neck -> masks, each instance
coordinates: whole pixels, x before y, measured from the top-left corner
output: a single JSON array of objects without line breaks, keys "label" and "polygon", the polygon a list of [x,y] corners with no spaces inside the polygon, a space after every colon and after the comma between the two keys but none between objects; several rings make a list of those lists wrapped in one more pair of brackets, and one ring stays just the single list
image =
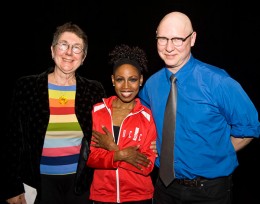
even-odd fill
[{"label": "neck", "polygon": [[61,86],[65,86],[74,85],[75,83],[75,76],[74,72],[72,75],[72,73],[63,75],[63,76],[54,71],[52,75],[53,75],[54,83]]},{"label": "neck", "polygon": [[125,109],[132,110],[135,104],[135,101],[134,100],[128,103],[123,102],[119,99],[118,99],[114,101],[113,102],[113,108],[121,109]]}]

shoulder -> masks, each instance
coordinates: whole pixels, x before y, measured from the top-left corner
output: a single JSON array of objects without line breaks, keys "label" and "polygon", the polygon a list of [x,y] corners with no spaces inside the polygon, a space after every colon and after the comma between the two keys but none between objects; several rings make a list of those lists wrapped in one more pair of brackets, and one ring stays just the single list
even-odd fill
[{"label": "shoulder", "polygon": [[149,80],[153,80],[158,78],[161,77],[165,76],[165,69],[167,68],[161,68],[161,69],[151,75],[148,79]]},{"label": "shoulder", "polygon": [[152,115],[152,113],[151,109],[143,105],[142,104],[143,112],[144,110],[147,114]]},{"label": "shoulder", "polygon": [[49,68],[45,71],[41,73],[28,75],[20,77],[16,82],[20,85],[25,84],[31,85],[35,86],[35,84],[40,84],[46,82],[47,82],[48,78],[48,74],[54,69],[51,67]]},{"label": "shoulder", "polygon": [[195,66],[197,70],[203,74],[207,73],[208,74],[215,76],[224,77],[230,77],[228,73],[227,73],[225,69],[221,68],[211,64],[204,62],[200,61],[196,59],[194,62],[195,62]]},{"label": "shoulder", "polygon": [[97,95],[101,97],[105,97],[106,95],[105,90],[101,82],[100,82],[96,80],[91,80],[81,76],[76,75],[77,85],[77,89],[83,92],[89,93],[93,95]]},{"label": "shoulder", "polygon": [[137,111],[141,110],[142,115],[146,118],[149,120],[147,121],[151,121],[152,115],[152,113],[151,109],[142,104],[140,98],[136,98],[135,101],[136,101],[136,105],[135,110],[139,110]]},{"label": "shoulder", "polygon": [[39,75],[29,75],[27,76],[23,76],[17,79],[16,84],[17,87],[21,88],[25,87],[23,88],[28,88],[26,87],[31,86],[35,87],[39,80],[40,77],[41,79],[41,76]]},{"label": "shoulder", "polygon": [[160,83],[160,81],[165,81],[166,77],[166,72],[165,74],[166,69],[165,71],[166,68],[161,68],[161,69],[153,74],[149,77],[148,78],[145,83],[147,85],[145,86],[150,86],[154,87],[157,83]]},{"label": "shoulder", "polygon": [[97,102],[99,103],[94,104],[93,109],[93,113],[95,113],[100,110],[105,108],[105,106],[104,102]]},{"label": "shoulder", "polygon": [[213,85],[214,84],[217,86],[219,84],[225,83],[225,81],[235,81],[229,74],[226,70],[217,66],[214,66],[214,65],[196,60],[194,63],[193,76],[203,81]]},{"label": "shoulder", "polygon": [[209,87],[211,88],[211,92],[212,91],[214,87],[228,90],[236,88],[238,88],[241,86],[237,80],[236,80],[231,76],[229,74],[225,69],[206,63],[198,61],[197,62],[194,72],[195,71],[194,75],[198,78],[201,79],[197,81],[204,82]]},{"label": "shoulder", "polygon": [[145,108],[141,111],[142,115],[147,119],[148,122],[149,120],[149,123],[154,122],[154,121],[151,110],[148,108],[144,106],[142,107]]},{"label": "shoulder", "polygon": [[102,84],[100,84],[102,83],[96,80],[87,79],[87,78],[77,75],[76,77],[79,83],[80,83],[92,86],[96,86],[100,88],[103,88]]}]

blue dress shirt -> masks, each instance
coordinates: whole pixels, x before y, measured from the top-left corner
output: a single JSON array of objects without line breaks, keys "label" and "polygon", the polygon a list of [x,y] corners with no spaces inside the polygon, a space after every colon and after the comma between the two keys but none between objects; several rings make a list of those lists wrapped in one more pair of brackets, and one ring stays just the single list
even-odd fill
[{"label": "blue dress shirt", "polygon": [[[260,124],[258,120],[258,113],[254,105],[239,83],[233,79],[222,69],[202,62],[196,59],[191,55],[189,60],[175,75],[177,78],[176,84],[178,93],[177,102],[176,125],[174,159],[175,176],[180,179],[184,178],[191,179],[198,177],[213,178],[231,175],[238,165],[236,152],[231,142],[230,136],[239,137],[254,137],[258,138],[260,133]],[[143,104],[149,107],[152,111],[155,121],[157,129],[157,148],[159,156],[156,161],[156,165],[160,167],[160,154],[162,139],[162,133],[164,113],[168,96],[170,89],[170,77],[172,73],[166,68],[162,68],[148,79],[143,88],[139,91],[139,96]]]}]

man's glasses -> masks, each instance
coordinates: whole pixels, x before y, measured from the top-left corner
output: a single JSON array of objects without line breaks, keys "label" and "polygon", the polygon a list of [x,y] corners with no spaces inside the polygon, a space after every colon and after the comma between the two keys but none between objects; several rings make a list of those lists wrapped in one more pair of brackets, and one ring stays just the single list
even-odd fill
[{"label": "man's glasses", "polygon": [[157,41],[159,45],[163,46],[167,45],[168,41],[171,40],[171,41],[174,45],[175,46],[181,46],[183,45],[183,41],[184,43],[193,33],[192,31],[188,36],[184,38],[176,37],[170,39],[166,37],[156,37]]},{"label": "man's glasses", "polygon": [[83,50],[83,48],[81,46],[76,44],[77,45],[71,45],[67,43],[68,42],[59,42],[55,45],[60,49],[58,50],[64,51],[68,50],[70,46],[72,46],[72,49],[73,53],[78,54],[80,54]]}]

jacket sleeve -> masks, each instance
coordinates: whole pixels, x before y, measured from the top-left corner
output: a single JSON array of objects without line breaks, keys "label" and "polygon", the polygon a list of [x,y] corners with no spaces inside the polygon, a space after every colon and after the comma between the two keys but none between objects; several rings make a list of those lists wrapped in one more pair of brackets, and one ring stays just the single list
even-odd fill
[{"label": "jacket sleeve", "polygon": [[22,162],[20,161],[23,147],[22,142],[22,129],[20,125],[20,120],[22,120],[21,111],[23,107],[23,101],[22,94],[23,92],[21,84],[18,83],[19,81],[16,84],[13,94],[12,101],[9,114],[8,121],[6,128],[6,134],[3,143],[4,144],[1,150],[1,161],[3,162],[4,166],[1,171],[1,187],[0,200],[5,200],[9,198],[13,197],[25,192],[24,190],[22,177],[21,172],[22,166]]},{"label": "jacket sleeve", "polygon": [[[114,162],[114,151],[109,151],[101,148],[97,148],[92,146],[90,146],[90,150],[89,157],[86,163],[88,167],[99,169],[113,169],[117,168],[118,164],[118,162]],[[93,122],[92,129],[103,132],[102,131],[101,129],[101,125],[99,128],[99,125],[97,121],[100,121],[96,118],[99,116],[95,115],[95,114],[93,110],[92,111],[92,116]],[[91,140],[91,144],[94,144],[93,140],[92,142]]]},{"label": "jacket sleeve", "polygon": [[101,169],[116,169],[118,165],[118,162],[114,162],[114,151],[110,151],[102,149],[103,148],[99,148],[93,147],[91,145],[90,149],[91,153],[90,151],[89,157],[87,163],[88,166],[92,168]]}]

